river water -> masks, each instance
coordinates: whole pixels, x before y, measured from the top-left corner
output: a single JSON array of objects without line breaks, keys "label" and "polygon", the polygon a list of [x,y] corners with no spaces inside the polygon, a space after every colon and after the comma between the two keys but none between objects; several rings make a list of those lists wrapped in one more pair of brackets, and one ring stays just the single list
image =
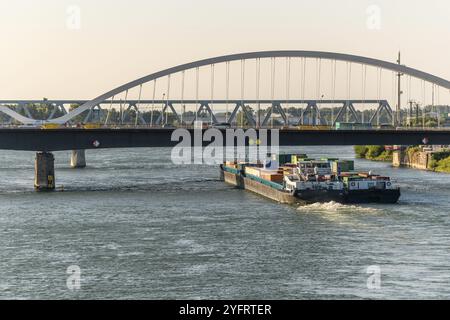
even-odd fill
[{"label": "river water", "polygon": [[[34,153],[0,151],[0,298],[5,299],[218,299],[341,299],[450,298],[450,175],[403,169],[392,169],[389,164],[357,160],[356,168],[392,176],[402,187],[402,196],[399,205],[363,205],[351,206],[328,203],[301,207],[277,204],[253,194],[230,187],[218,180],[218,168],[209,165],[175,166],[170,163],[170,149],[124,149],[87,151],[87,169],[75,170],[69,168],[69,152],[56,152],[56,178],[60,191],[49,193],[35,193],[33,189]],[[308,147],[304,148],[286,148],[282,150],[306,153],[311,156],[354,157],[351,147]],[[66,284],[68,266],[78,266],[81,271],[80,289],[69,290]],[[368,286],[377,275],[367,271],[380,270],[380,286]]]}]

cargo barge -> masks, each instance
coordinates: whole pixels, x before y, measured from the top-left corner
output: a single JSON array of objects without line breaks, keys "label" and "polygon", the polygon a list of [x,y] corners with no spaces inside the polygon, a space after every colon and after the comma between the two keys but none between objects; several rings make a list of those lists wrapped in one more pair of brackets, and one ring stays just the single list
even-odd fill
[{"label": "cargo barge", "polygon": [[270,162],[263,165],[259,163],[237,162],[226,162],[220,166],[222,180],[229,184],[261,195],[272,200],[282,203],[304,203],[327,202],[334,201],[340,203],[385,203],[392,204],[397,203],[400,197],[400,189],[393,185],[389,177],[383,177],[375,174],[362,172],[355,172],[353,161],[334,159],[310,159],[305,155],[277,155]]}]

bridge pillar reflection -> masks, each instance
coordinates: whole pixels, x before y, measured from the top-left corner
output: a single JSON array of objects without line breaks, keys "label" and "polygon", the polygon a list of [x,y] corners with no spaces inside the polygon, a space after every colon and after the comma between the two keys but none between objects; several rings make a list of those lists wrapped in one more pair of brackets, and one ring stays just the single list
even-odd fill
[{"label": "bridge pillar reflection", "polygon": [[70,162],[71,168],[84,168],[86,167],[86,163],[85,150],[73,150],[71,156],[71,160]]},{"label": "bridge pillar reflection", "polygon": [[54,159],[54,155],[49,152],[36,152],[35,167],[35,179],[34,186],[37,191],[50,191],[55,189],[55,180]]}]

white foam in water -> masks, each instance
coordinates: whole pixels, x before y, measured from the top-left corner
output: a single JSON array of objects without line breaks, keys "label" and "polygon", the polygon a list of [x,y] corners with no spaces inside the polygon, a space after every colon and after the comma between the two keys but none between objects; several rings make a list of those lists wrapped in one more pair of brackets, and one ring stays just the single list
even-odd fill
[{"label": "white foam in water", "polygon": [[325,203],[315,203],[298,207],[297,210],[303,212],[316,212],[339,213],[363,213],[361,212],[370,213],[378,213],[382,210],[375,208],[369,207],[365,207],[353,205],[347,205],[343,204],[333,201]]}]

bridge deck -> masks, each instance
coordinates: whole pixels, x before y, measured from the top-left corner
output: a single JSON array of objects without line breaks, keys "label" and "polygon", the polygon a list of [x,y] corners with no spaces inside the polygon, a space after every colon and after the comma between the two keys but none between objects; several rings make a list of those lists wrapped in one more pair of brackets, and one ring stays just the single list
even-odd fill
[{"label": "bridge deck", "polygon": [[[157,147],[171,147],[177,145],[178,141],[170,141],[174,129],[164,128],[118,128],[84,129],[70,128],[46,130],[37,128],[29,129],[22,128],[10,129],[1,128],[0,133],[0,149],[9,150],[44,151],[73,150],[83,149],[112,148]],[[428,144],[443,145],[450,145],[450,130],[437,129],[433,130],[409,130],[405,129],[399,130],[298,130],[284,129],[279,131],[279,141],[281,146],[345,145],[417,145],[424,144],[424,138]],[[192,135],[194,130],[189,129]],[[209,141],[203,144],[208,145]]]}]

